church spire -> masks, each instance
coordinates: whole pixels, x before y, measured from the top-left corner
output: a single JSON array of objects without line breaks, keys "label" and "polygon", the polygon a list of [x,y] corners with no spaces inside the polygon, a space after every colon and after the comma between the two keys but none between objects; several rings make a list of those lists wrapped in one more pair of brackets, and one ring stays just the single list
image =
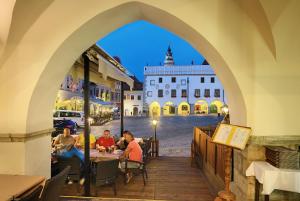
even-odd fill
[{"label": "church spire", "polygon": [[168,49],[165,57],[164,64],[164,65],[169,66],[174,65],[174,61],[171,48],[169,44]]}]

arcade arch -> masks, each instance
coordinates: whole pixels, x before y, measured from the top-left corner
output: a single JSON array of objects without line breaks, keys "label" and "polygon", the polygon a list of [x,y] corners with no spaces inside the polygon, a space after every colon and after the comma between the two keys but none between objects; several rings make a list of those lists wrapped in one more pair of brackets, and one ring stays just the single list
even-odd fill
[{"label": "arcade arch", "polygon": [[197,114],[208,114],[208,104],[206,100],[199,100],[195,103],[194,108],[194,113]]},{"label": "arcade arch", "polygon": [[163,107],[163,115],[167,115],[165,116],[171,115],[175,115],[176,113],[176,108],[174,104],[175,103],[168,101],[170,102],[166,102]]},{"label": "arcade arch", "polygon": [[211,102],[210,105],[210,113],[220,113],[221,115],[222,111],[221,109],[222,107],[224,105],[222,101],[218,100],[215,100]]},{"label": "arcade arch", "polygon": [[161,107],[159,103],[155,101],[153,102],[149,105],[149,115],[154,118],[157,117],[159,117],[161,113]]},{"label": "arcade arch", "polygon": [[185,101],[181,102],[178,106],[178,115],[189,115],[190,113],[190,105],[186,102]]}]

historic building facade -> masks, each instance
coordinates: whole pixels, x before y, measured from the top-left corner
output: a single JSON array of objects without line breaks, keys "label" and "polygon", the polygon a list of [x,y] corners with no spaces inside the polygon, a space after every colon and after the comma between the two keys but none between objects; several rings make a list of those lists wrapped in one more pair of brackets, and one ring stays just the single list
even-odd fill
[{"label": "historic building facade", "polygon": [[169,46],[166,55],[164,65],[160,66],[144,66],[144,92],[145,104],[147,105],[150,116],[169,115],[174,115],[176,114],[181,115],[198,114],[219,113],[221,112],[221,108],[226,102],[226,97],[223,86],[211,67],[205,60],[202,65],[189,65],[183,66],[175,65],[171,49]]},{"label": "historic building facade", "polygon": [[[101,115],[113,112],[113,108],[119,108],[121,100],[121,80],[132,80],[126,73],[124,67],[106,53],[100,48],[98,46],[94,45],[87,51],[90,61],[90,110],[91,115]],[[81,56],[71,68],[69,72],[65,77],[61,85],[56,98],[55,105],[55,110],[67,110],[82,111],[84,103],[83,98],[83,60]]]}]

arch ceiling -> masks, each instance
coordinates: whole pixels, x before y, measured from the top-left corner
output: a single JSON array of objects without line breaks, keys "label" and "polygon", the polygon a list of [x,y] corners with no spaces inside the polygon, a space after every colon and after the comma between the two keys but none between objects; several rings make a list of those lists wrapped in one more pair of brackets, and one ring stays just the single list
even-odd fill
[{"label": "arch ceiling", "polygon": [[[274,57],[281,59],[281,65],[288,60],[291,65],[285,46],[289,39],[283,39],[284,31],[289,31],[289,27],[294,27],[286,9],[292,10],[300,6],[295,0],[287,1],[284,10],[277,9],[277,14],[271,14],[270,4],[267,0],[247,1],[243,4],[235,0],[229,1],[215,0],[205,1],[174,0],[156,1],[147,0],[141,1],[129,1],[123,0],[107,1],[91,0],[88,5],[84,0],[79,0],[74,4],[70,4],[68,0],[42,2],[30,0],[27,5],[17,2],[13,14],[4,52],[1,56],[0,79],[4,82],[0,87],[0,93],[12,98],[0,100],[0,108],[1,114],[7,114],[7,118],[0,120],[0,126],[5,128],[2,132],[31,132],[52,127],[51,112],[59,84],[77,57],[87,48],[112,31],[128,23],[138,20],[146,20],[171,31],[186,40],[206,58],[213,67],[224,87],[228,96],[228,103],[231,112],[232,122],[255,127],[263,135],[263,131],[270,127],[270,123],[282,121],[279,115],[268,124],[260,120],[266,118],[268,108],[263,105],[261,99],[266,99],[273,104],[278,105],[283,96],[274,92],[272,79],[283,73],[275,67],[277,64]],[[32,13],[26,22],[20,17],[29,12],[28,6],[33,6]],[[287,26],[286,29],[279,30],[272,27],[281,23]],[[275,113],[284,114],[280,108]],[[297,53],[296,45],[292,51]],[[271,79],[263,79],[268,75]],[[278,8],[280,3],[274,3]],[[294,38],[295,43],[299,40]],[[273,35],[275,30],[277,35]]]}]

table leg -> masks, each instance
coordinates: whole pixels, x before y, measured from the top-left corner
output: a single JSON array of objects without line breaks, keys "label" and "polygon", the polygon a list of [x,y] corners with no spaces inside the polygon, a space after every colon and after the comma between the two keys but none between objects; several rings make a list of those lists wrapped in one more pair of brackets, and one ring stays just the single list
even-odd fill
[{"label": "table leg", "polygon": [[264,198],[265,201],[269,201],[269,195],[265,195]]},{"label": "table leg", "polygon": [[260,184],[256,178],[255,181],[255,201],[259,201],[259,194],[260,188]]}]

